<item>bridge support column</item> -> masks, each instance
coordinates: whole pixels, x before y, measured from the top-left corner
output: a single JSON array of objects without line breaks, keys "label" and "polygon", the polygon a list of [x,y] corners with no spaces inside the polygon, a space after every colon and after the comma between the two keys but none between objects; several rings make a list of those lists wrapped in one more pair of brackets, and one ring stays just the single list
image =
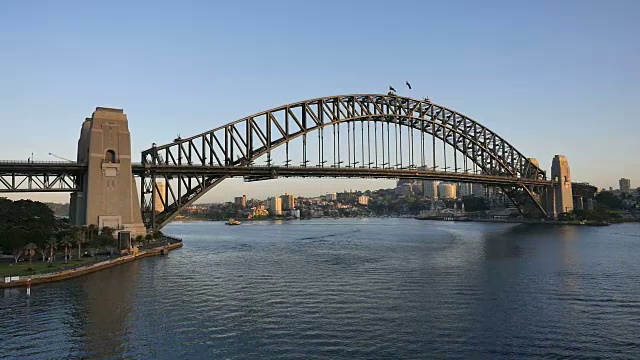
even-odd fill
[{"label": "bridge support column", "polygon": [[552,162],[551,174],[555,196],[556,209],[556,213],[559,214],[570,212],[573,210],[573,201],[571,179],[568,161],[564,155],[556,155]]},{"label": "bridge support column", "polygon": [[553,187],[546,187],[544,191],[544,202],[548,217],[553,219],[557,219],[556,205],[555,190]]},{"label": "bridge support column", "polygon": [[594,199],[592,198],[587,198],[587,210],[593,210],[594,208]]},{"label": "bridge support column", "polygon": [[583,210],[584,208],[584,204],[583,199],[581,196],[577,196],[575,197],[574,198],[574,209],[577,210]]},{"label": "bridge support column", "polygon": [[71,195],[70,214],[71,223],[75,225],[86,225],[93,224],[99,227],[110,227],[117,230],[130,231],[132,236],[143,235],[147,233],[143,223],[131,163],[131,144],[127,118],[122,109],[101,108],[97,107],[91,118],[86,119],[82,126],[80,138],[78,142],[78,162],[84,162],[88,164],[87,173],[83,176],[79,185],[82,190]]}]

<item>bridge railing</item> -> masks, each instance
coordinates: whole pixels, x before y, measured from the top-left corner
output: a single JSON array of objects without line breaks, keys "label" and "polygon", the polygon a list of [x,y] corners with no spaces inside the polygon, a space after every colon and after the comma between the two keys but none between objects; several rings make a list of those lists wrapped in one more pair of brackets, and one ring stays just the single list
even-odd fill
[{"label": "bridge railing", "polygon": [[81,164],[83,163],[64,161],[40,161],[20,160],[0,160],[0,163],[5,164],[32,164],[36,165],[45,164]]}]

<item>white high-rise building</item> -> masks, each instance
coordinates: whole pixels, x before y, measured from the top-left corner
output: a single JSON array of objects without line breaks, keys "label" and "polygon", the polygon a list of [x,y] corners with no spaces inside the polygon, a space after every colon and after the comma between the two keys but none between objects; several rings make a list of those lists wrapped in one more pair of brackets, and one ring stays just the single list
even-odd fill
[{"label": "white high-rise building", "polygon": [[268,199],[268,210],[271,215],[277,216],[281,216],[282,214],[282,199],[279,197],[272,197]]},{"label": "white high-rise building", "polygon": [[337,194],[335,193],[327,193],[326,196],[326,201],[336,201],[337,199]]}]

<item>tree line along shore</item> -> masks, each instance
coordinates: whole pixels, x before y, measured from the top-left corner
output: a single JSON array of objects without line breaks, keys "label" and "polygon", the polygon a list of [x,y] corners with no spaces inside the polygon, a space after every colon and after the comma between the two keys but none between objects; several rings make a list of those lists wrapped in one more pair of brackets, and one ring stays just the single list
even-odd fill
[{"label": "tree line along shore", "polygon": [[[95,225],[83,226],[71,226],[66,218],[56,218],[50,207],[43,203],[30,200],[20,200],[14,201],[0,197],[0,277],[32,275],[57,271],[86,265],[119,255],[117,248],[116,229],[107,227],[99,228]],[[139,236],[131,241],[140,246],[146,245],[163,236],[160,232],[143,236]]]}]

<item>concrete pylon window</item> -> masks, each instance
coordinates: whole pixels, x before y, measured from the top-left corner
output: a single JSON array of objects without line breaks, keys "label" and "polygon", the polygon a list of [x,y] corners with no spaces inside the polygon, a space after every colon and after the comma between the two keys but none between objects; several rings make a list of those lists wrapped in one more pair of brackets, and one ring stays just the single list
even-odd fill
[{"label": "concrete pylon window", "polygon": [[116,154],[114,150],[107,150],[105,154],[105,162],[110,163],[115,163],[117,162],[116,158]]}]

